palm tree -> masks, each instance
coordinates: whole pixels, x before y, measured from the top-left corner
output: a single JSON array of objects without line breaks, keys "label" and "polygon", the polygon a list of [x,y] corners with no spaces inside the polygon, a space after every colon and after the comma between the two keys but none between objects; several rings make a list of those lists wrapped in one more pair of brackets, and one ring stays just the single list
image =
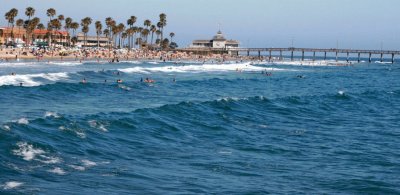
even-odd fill
[{"label": "palm tree", "polygon": [[89,27],[85,25],[86,26],[82,26],[82,31],[84,34],[84,47],[86,47],[86,35],[89,31]]},{"label": "palm tree", "polygon": [[151,44],[150,42],[151,46],[153,44],[153,40],[154,34],[157,30],[156,26],[155,25],[151,25],[150,29],[151,35]]},{"label": "palm tree", "polygon": [[55,29],[57,33],[60,29],[61,29],[62,25],[61,23],[58,19],[54,19],[50,21],[51,29]]},{"label": "palm tree", "polygon": [[35,9],[31,7],[27,7],[25,13],[25,14],[28,18],[28,21],[30,21],[30,18],[34,16],[35,12]]},{"label": "palm tree", "polygon": [[72,22],[70,28],[71,26],[71,28],[73,31],[73,35],[75,38],[76,34],[76,31],[79,27],[79,23],[75,22]]},{"label": "palm tree", "polygon": [[[128,24],[130,28],[133,28],[133,26],[136,22],[137,20],[136,16],[131,16],[127,21],[127,26]],[[132,45],[131,42],[132,44],[132,39],[133,33],[129,35],[128,33],[129,39],[129,43],[130,49]]]},{"label": "palm tree", "polygon": [[[18,34],[18,35],[22,34],[19,32],[21,32],[21,28],[22,28],[24,24],[24,20],[23,19],[19,19],[16,21],[16,25],[18,28],[19,33]],[[20,38],[22,37],[17,37]]]},{"label": "palm tree", "polygon": [[[56,10],[53,8],[49,8],[46,13],[46,14],[49,18],[49,23],[56,14]],[[50,36],[50,40],[49,47],[51,44],[52,32],[52,28],[47,29],[50,31],[50,35],[49,38]]]},{"label": "palm tree", "polygon": [[138,34],[138,27],[135,26],[132,28],[133,34],[132,46],[135,47],[136,37],[137,32]]},{"label": "palm tree", "polygon": [[40,23],[37,25],[37,29],[42,30],[46,29],[45,28],[44,24]]},{"label": "palm tree", "polygon": [[8,22],[9,27],[11,23],[12,28],[11,33],[12,42],[14,45],[15,40],[14,39],[14,35],[13,31],[14,27],[15,18],[18,14],[18,10],[14,8],[13,7],[10,11],[5,14],[5,17]]},{"label": "palm tree", "polygon": [[128,33],[125,31],[126,32],[122,32],[121,36],[122,40],[122,48],[124,48],[124,45],[123,44],[125,43],[125,39],[128,37]]},{"label": "palm tree", "polygon": [[161,32],[162,31],[158,30],[156,32],[157,37],[156,40],[156,44],[160,45],[161,39],[160,38]]},{"label": "palm tree", "polygon": [[171,43],[173,42],[173,38],[175,35],[176,34],[172,32],[168,35],[171,37],[171,41],[170,39]]},{"label": "palm tree", "polygon": [[150,33],[151,32],[147,29],[143,29],[142,34],[145,40],[146,45],[147,45],[148,37],[148,36]]},{"label": "palm tree", "polygon": [[51,8],[47,10],[46,14],[49,18],[49,20],[53,20],[52,19],[56,14],[56,10],[53,8]]},{"label": "palm tree", "polygon": [[160,20],[158,24],[157,25],[159,28],[161,32],[161,40],[165,41],[163,39],[163,32],[164,28],[167,24],[166,16],[167,18],[166,14],[162,13],[159,15]]},{"label": "palm tree", "polygon": [[89,26],[92,22],[92,19],[89,17],[85,17],[85,18],[81,20],[82,31],[84,34],[84,43],[85,41],[84,45],[86,46],[87,42],[87,34],[89,31]]},{"label": "palm tree", "polygon": [[[62,23],[65,19],[64,14],[63,16],[62,14],[58,16],[58,19],[60,22],[62,26]],[[62,37],[62,45],[64,45],[64,40]]]},{"label": "palm tree", "polygon": [[[26,27],[27,37],[27,43],[31,44],[31,43],[33,39],[33,35],[32,33],[34,30],[38,25],[40,21],[40,19],[36,17],[31,20],[30,19]],[[28,38],[30,39],[28,42]]]},{"label": "palm tree", "polygon": [[169,41],[166,37],[161,43],[161,47],[164,49],[167,49],[169,45]]},{"label": "palm tree", "polygon": [[[68,17],[65,19],[65,26],[64,27],[65,29],[68,33],[68,35],[70,31],[69,31],[71,27],[72,22],[73,22],[72,18]],[[70,45],[70,41],[71,37],[68,37],[68,45]]]},{"label": "palm tree", "polygon": [[144,25],[146,28],[147,30],[151,25],[151,21],[147,19],[147,20],[144,21]]},{"label": "palm tree", "polygon": [[[30,18],[34,16],[35,12],[35,9],[32,7],[27,7],[25,11],[25,15],[29,18],[28,19],[25,23],[26,26],[24,27],[27,29],[26,33],[26,37],[29,37],[28,28],[30,27],[31,29],[32,25],[31,23],[31,26],[29,26]],[[29,30],[31,30],[30,28]]]},{"label": "palm tree", "polygon": [[121,48],[121,44],[122,32],[124,32],[125,29],[125,25],[122,23],[121,23],[117,26],[119,37],[119,48]]},{"label": "palm tree", "polygon": [[105,19],[105,23],[107,27],[110,34],[109,35],[108,46],[109,44],[109,52],[111,49],[111,41],[113,37],[114,36],[110,33],[113,33],[113,30],[112,29],[115,24],[115,21],[110,17],[108,17]]},{"label": "palm tree", "polygon": [[102,32],[102,25],[101,21],[96,21],[95,24],[96,31],[97,37],[97,42],[98,42],[97,46],[99,49],[100,45],[99,40],[99,36]]}]

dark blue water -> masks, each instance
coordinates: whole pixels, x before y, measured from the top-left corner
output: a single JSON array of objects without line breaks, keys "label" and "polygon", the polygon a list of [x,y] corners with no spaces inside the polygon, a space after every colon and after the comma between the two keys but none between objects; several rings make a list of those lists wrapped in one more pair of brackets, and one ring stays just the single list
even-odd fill
[{"label": "dark blue water", "polygon": [[[0,64],[0,193],[46,194],[122,194],[126,193],[147,194],[189,194],[193,193],[212,194],[291,194],[295,193],[318,194],[400,194],[400,64],[361,63],[350,66],[306,66],[258,64],[204,65],[192,62],[182,64],[145,62],[126,62],[118,64],[76,63],[51,63],[20,62]],[[153,84],[142,83],[139,79],[148,77],[157,81]],[[272,76],[261,75],[266,69]],[[78,83],[84,78],[88,80],[86,84]],[[123,83],[117,84],[116,79],[122,79]],[[23,87],[18,86],[22,81]]]}]

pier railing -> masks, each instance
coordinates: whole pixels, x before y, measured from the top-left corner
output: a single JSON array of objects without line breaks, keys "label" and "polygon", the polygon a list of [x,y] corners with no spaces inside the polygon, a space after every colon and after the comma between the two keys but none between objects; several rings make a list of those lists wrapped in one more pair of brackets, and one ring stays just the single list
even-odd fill
[{"label": "pier railing", "polygon": [[[327,54],[335,54],[337,62],[340,54],[346,54],[347,63],[350,59],[350,54],[357,54],[357,61],[360,62],[361,60],[361,55],[368,54],[368,61],[372,63],[372,55],[380,55],[380,60],[382,63],[386,56],[384,55],[391,55],[391,62],[394,63],[396,55],[400,55],[400,51],[394,50],[373,50],[351,49],[345,49],[331,48],[327,49],[315,48],[300,48],[290,47],[288,48],[192,48],[178,49],[175,51],[193,52],[202,54],[217,53],[227,53],[239,55],[241,53],[245,53],[249,56],[255,53],[260,58],[266,56],[271,60],[274,52],[279,52],[279,59],[283,59],[283,52],[289,52],[292,62],[294,59],[294,52],[301,52],[301,60],[304,60],[306,51],[308,53],[312,53],[312,60],[315,60],[317,54],[323,53],[324,59],[325,61],[327,58]],[[267,52],[267,54],[264,53]]]}]

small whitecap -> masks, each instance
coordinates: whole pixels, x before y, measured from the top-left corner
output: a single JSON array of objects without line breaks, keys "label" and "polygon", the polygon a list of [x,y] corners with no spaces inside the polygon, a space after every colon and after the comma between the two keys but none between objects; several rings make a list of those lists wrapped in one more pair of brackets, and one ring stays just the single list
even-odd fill
[{"label": "small whitecap", "polygon": [[81,161],[85,167],[90,167],[95,166],[98,164],[94,162],[89,160],[83,159],[85,160],[81,160]]},{"label": "small whitecap", "polygon": [[108,131],[103,124],[100,124],[98,127],[99,130],[106,132]]},{"label": "small whitecap", "polygon": [[83,132],[75,131],[77,132],[75,132],[78,137],[82,139],[85,139],[86,138],[86,134]]},{"label": "small whitecap", "polygon": [[43,160],[38,160],[41,162],[47,164],[56,164],[61,162],[61,159],[57,157],[49,157],[44,155],[40,155],[40,156],[42,159]]},{"label": "small whitecap", "polygon": [[37,155],[40,155],[45,153],[43,150],[36,148],[33,147],[33,145],[28,144],[25,142],[19,142],[17,143],[18,149],[13,150],[14,155],[21,156],[24,160],[29,161],[33,160]]},{"label": "small whitecap", "polygon": [[44,117],[47,118],[47,117],[60,118],[60,116],[55,112],[46,111]]},{"label": "small whitecap", "polygon": [[53,168],[55,169],[48,170],[49,172],[60,175],[65,175],[66,173],[64,170],[58,167]]},{"label": "small whitecap", "polygon": [[66,130],[66,127],[64,126],[60,126],[58,129],[62,131]]},{"label": "small whitecap", "polygon": [[70,165],[68,166],[76,170],[80,171],[84,171],[86,168],[82,166],[72,165]]},{"label": "small whitecap", "polygon": [[4,125],[3,128],[5,131],[10,131],[11,130],[10,126],[6,125]]},{"label": "small whitecap", "polygon": [[4,190],[8,190],[12,189],[17,188],[23,185],[23,183],[21,182],[14,181],[10,181],[5,183],[3,188]]},{"label": "small whitecap", "polygon": [[339,96],[340,95],[344,95],[345,93],[346,92],[339,90],[341,91],[338,91]]},{"label": "small whitecap", "polygon": [[89,126],[93,128],[96,128],[97,124],[97,121],[95,120],[92,120],[88,121]]},{"label": "small whitecap", "polygon": [[21,124],[25,125],[29,124],[29,123],[28,119],[24,118],[21,118],[16,121],[18,124]]}]

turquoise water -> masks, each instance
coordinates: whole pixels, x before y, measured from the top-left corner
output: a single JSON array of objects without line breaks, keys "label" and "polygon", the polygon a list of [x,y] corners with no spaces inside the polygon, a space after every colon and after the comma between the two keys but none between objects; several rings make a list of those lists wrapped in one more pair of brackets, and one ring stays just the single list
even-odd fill
[{"label": "turquoise water", "polygon": [[[400,194],[400,64],[362,63],[344,67],[259,64],[242,63],[226,65],[205,64],[190,62],[180,64],[153,62],[126,62],[111,64],[65,62],[65,63],[18,62],[14,63],[0,63],[0,193],[46,194],[83,194],[104,193],[169,194],[213,193],[220,194],[290,194],[294,193],[331,194],[337,193],[352,194]],[[148,77],[155,80],[153,85],[139,81]],[[262,71],[272,72],[271,76],[262,75]],[[88,82],[84,84],[80,83],[84,77]],[[123,83],[116,83],[116,79],[122,79]]]}]

